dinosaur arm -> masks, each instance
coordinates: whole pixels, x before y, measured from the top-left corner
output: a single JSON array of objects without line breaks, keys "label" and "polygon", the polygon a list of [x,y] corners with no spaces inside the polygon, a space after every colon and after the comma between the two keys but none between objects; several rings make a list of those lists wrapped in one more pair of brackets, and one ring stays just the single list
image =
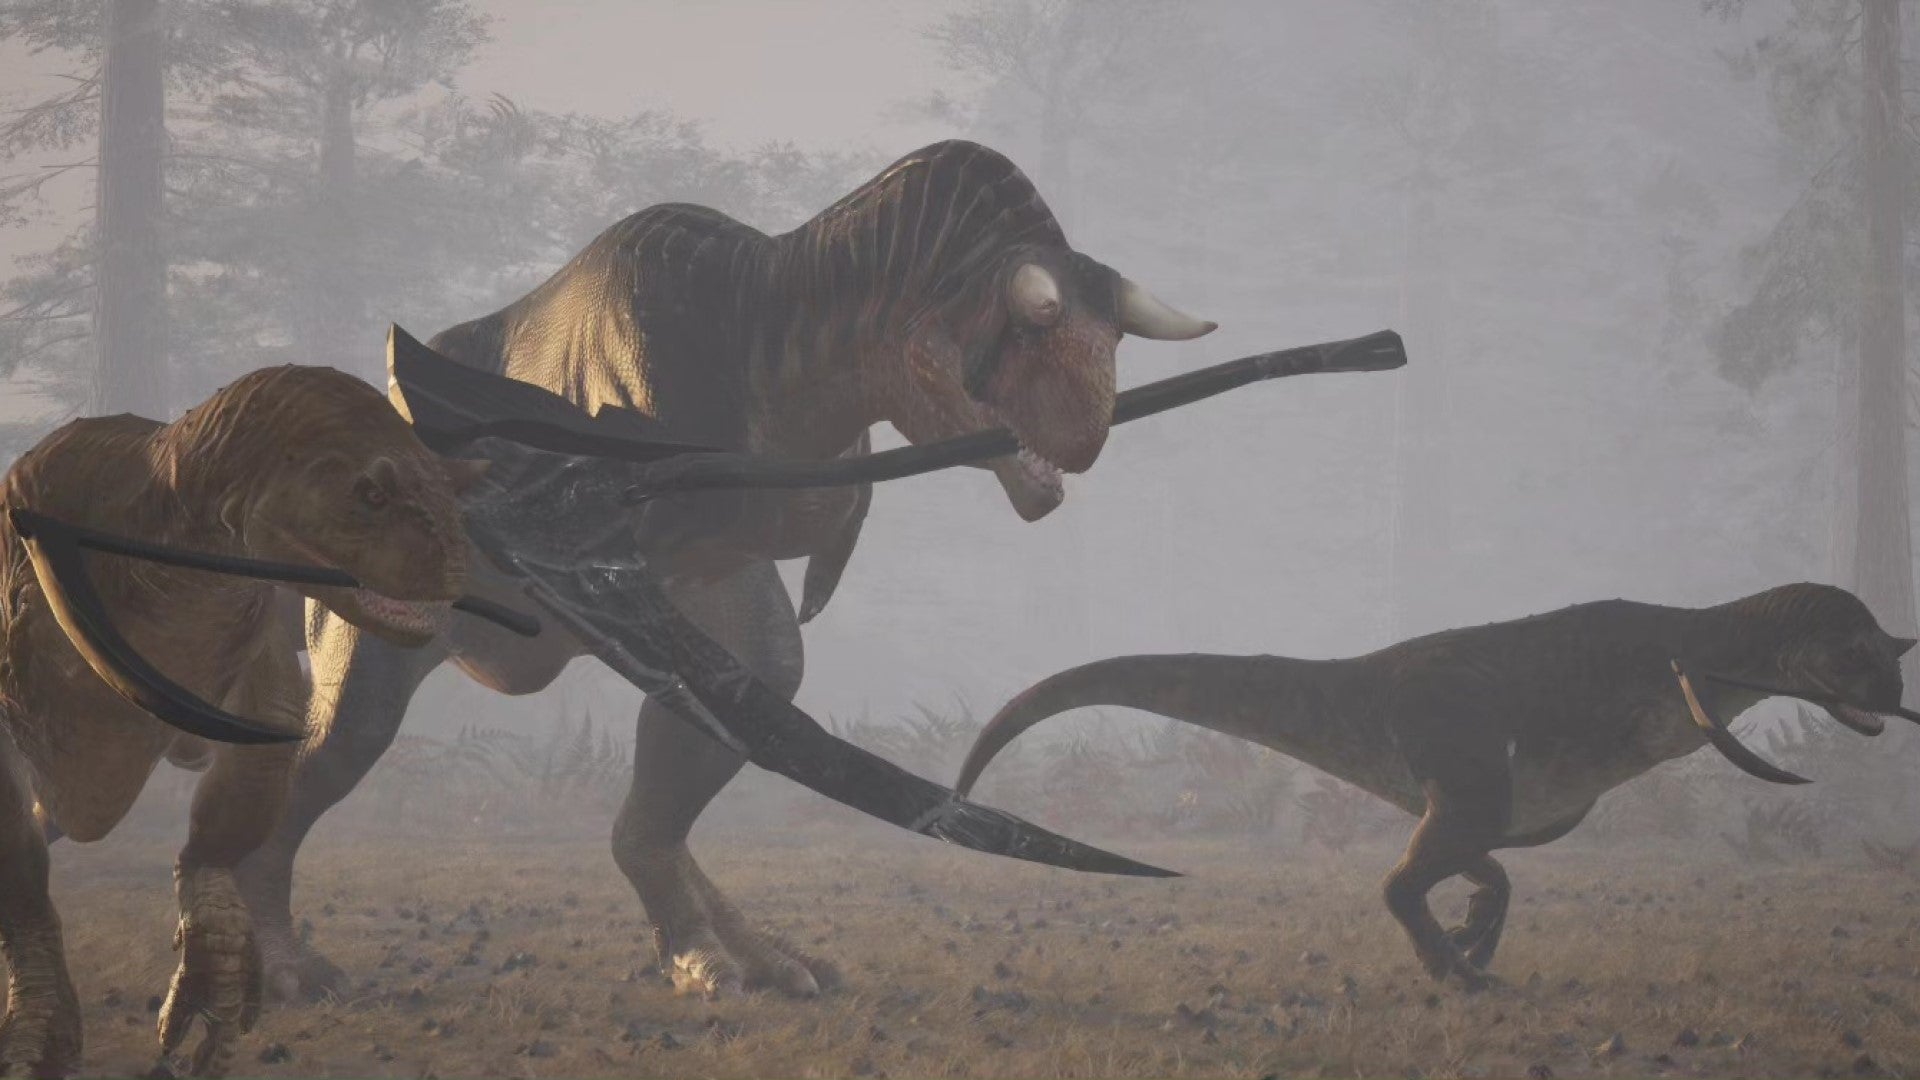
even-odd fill
[{"label": "dinosaur arm", "polygon": [[[810,556],[805,573],[802,599],[797,620],[804,625],[822,612],[835,591],[853,552],[872,502],[873,486],[869,483],[859,485],[853,507],[833,537],[828,547]],[[863,432],[857,443],[839,457],[846,458],[867,456],[871,451],[871,438],[869,432]]]}]

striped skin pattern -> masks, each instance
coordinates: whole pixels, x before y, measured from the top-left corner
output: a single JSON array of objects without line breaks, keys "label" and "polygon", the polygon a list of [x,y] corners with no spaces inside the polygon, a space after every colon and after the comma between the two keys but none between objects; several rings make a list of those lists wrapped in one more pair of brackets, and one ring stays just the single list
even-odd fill
[{"label": "striped skin pattern", "polygon": [[[872,424],[891,420],[914,442],[926,442],[1005,422],[1042,458],[1072,472],[1090,467],[1103,444],[1113,396],[1118,274],[1067,247],[1062,231],[1031,182],[1006,157],[973,143],[946,142],[910,154],[805,224],[771,237],[712,209],[677,203],[648,208],[611,227],[543,285],[505,310],[442,332],[430,343],[446,356],[554,390],[589,410],[613,404],[656,418],[672,437],[761,452],[818,458],[848,451]],[[853,491],[703,498],[709,517],[668,535],[698,534],[703,558],[717,556],[714,522],[732,517],[733,557],[792,558],[826,547],[836,530],[852,527]],[[1023,260],[1043,264],[1063,287],[1068,315],[1051,328],[1031,328],[1010,317],[1004,295],[1008,275]],[[1022,515],[1038,517],[1059,502],[1050,470],[1008,461],[994,467]]]},{"label": "striped skin pattern", "polygon": [[[652,417],[667,438],[803,459],[865,453],[868,428],[887,421],[917,444],[1004,425],[1020,437],[1020,453],[988,463],[1016,514],[1032,521],[1063,500],[1062,474],[1091,468],[1104,445],[1115,401],[1115,351],[1122,335],[1185,341],[1214,326],[1172,309],[1106,266],[1073,250],[1033,184],[1003,155],[969,142],[942,142],[907,155],[794,231],[772,237],[709,208],[676,204],[647,208],[610,227],[544,284],[501,311],[442,331],[429,344],[453,360],[536,384],[593,411],[612,404]],[[821,612],[854,548],[871,492],[860,488],[806,492],[710,493],[649,503],[636,529],[636,549],[663,578],[676,605],[768,685],[792,696],[804,665],[798,623]],[[338,987],[344,975],[293,935],[289,905],[293,858],[310,824],[355,786],[388,745],[419,682],[445,658],[497,691],[526,694],[547,685],[582,649],[557,632],[529,644],[457,623],[436,657],[402,654],[323,619],[309,622],[319,744],[305,755],[286,825],[243,871],[247,902],[260,923],[274,992],[291,997]],[[808,996],[834,980],[829,966],[752,927],[703,873],[686,847],[688,829],[741,763],[650,700],[638,718],[634,784],[614,829],[614,854],[649,914],[661,963],[684,989],[719,994],[757,985]],[[810,559],[798,613],[774,568],[774,560]]]},{"label": "striped skin pattern", "polygon": [[[1673,662],[1743,683],[1692,680],[1706,715],[1730,719],[1770,695],[1756,687],[1795,688],[1855,705],[1828,705],[1834,719],[1866,735],[1879,732],[1878,714],[1898,711],[1903,690],[1898,660],[1914,642],[1886,635],[1859,599],[1836,587],[1804,583],[1782,586],[1719,606],[1690,609],[1610,599],[1516,620],[1431,634],[1348,660],[1304,660],[1277,656],[1153,655],[1110,658],[1055,674],[1022,692],[987,723],[964,764],[955,790],[966,795],[998,752],[1031,726],[1069,709],[1102,705],[1140,709],[1265,745],[1367,791],[1421,818],[1405,856],[1386,879],[1385,898],[1432,975],[1481,986],[1503,927],[1510,889],[1492,850],[1548,843],[1577,827],[1601,795],[1658,765],[1710,744],[1676,679]],[[1457,874],[1478,885],[1464,927],[1443,933],[1425,903],[1428,889]]]}]

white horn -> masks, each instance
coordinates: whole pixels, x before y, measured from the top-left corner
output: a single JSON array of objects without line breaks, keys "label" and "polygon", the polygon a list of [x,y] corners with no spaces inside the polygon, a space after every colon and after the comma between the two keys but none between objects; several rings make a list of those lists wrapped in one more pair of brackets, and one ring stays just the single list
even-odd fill
[{"label": "white horn", "polygon": [[1012,310],[1028,323],[1042,327],[1051,326],[1058,318],[1062,309],[1062,303],[1059,286],[1052,274],[1043,267],[1034,263],[1025,263],[1019,267],[1009,282],[1008,299]]},{"label": "white horn", "polygon": [[1182,341],[1200,337],[1218,328],[1215,322],[1195,318],[1169,306],[1129,279],[1122,278],[1119,292],[1120,328],[1124,333],[1151,340]]}]

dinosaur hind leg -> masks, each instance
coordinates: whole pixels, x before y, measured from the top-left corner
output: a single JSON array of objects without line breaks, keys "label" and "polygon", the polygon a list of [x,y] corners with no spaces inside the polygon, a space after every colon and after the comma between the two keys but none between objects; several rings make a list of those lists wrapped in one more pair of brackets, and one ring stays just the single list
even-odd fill
[{"label": "dinosaur hind leg", "polygon": [[[189,1061],[192,1076],[224,1076],[239,1038],[251,1029],[260,1012],[263,993],[262,957],[252,919],[236,879],[235,868],[271,834],[281,814],[290,785],[296,747],[287,743],[256,746],[224,746],[211,750],[211,765],[195,789],[187,840],[176,862],[175,881],[179,915],[174,944],[181,957],[159,1017],[158,1032],[163,1056],[180,1045],[197,1019],[206,1030]],[[242,715],[263,717],[279,726],[297,726],[305,709],[304,683],[291,651],[268,650],[244,676],[230,706]]]},{"label": "dinosaur hind leg", "polygon": [[1449,938],[1475,968],[1483,970],[1489,966],[1504,928],[1511,892],[1510,881],[1501,864],[1490,856],[1484,856],[1464,872],[1464,876],[1478,887],[1469,899],[1466,923],[1447,932]]},{"label": "dinosaur hind leg", "polygon": [[[1435,980],[1458,978],[1470,990],[1485,988],[1489,979],[1436,920],[1426,900],[1431,889],[1452,876],[1484,871],[1506,815],[1501,800],[1452,794],[1437,781],[1426,781],[1428,807],[1403,857],[1386,878],[1383,889],[1386,906],[1407,933],[1422,964]],[[1479,934],[1472,947],[1482,947],[1484,938],[1493,936],[1497,945],[1497,927],[1504,918],[1505,890],[1494,890],[1501,900],[1497,909],[1483,901],[1481,921],[1489,928]],[[1470,909],[1469,928],[1475,922]],[[1492,947],[1484,947],[1489,960]]]},{"label": "dinosaur hind leg", "polygon": [[81,1049],[81,1013],[65,962],[60,921],[49,894],[49,859],[45,833],[19,775],[11,741],[0,736],[0,946],[9,970],[5,1018],[0,1021],[0,1073],[25,1073],[35,1076],[62,1076],[78,1066]]},{"label": "dinosaur hind leg", "polygon": [[[679,990],[713,996],[764,987],[803,997],[812,996],[838,981],[832,965],[808,956],[775,935],[754,927],[706,876],[687,847],[688,832],[711,800],[738,772],[744,761],[650,699],[641,709],[637,730],[633,782],[612,832],[615,861],[632,883],[652,924],[657,961]],[[761,563],[713,584],[675,589],[672,598],[696,624],[735,653],[758,677],[790,696],[797,690],[801,673],[800,637],[792,606],[771,563]]]}]

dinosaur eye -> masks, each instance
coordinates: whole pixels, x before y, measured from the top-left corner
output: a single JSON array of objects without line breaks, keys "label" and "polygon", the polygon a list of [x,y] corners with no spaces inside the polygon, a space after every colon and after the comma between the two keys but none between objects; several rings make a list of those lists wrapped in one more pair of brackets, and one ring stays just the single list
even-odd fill
[{"label": "dinosaur eye", "polygon": [[362,504],[371,509],[382,509],[388,504],[389,496],[385,489],[371,478],[361,477],[354,486],[354,495]]}]

